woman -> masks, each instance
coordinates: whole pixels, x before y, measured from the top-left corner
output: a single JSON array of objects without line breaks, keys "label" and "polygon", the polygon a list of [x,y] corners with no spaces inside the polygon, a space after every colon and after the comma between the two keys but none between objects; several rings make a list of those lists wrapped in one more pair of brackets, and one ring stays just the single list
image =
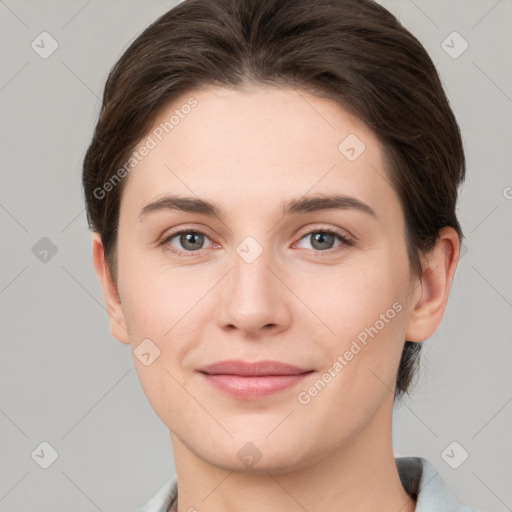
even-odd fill
[{"label": "woman", "polygon": [[177,474],[140,511],[302,510],[410,512],[474,510],[459,503],[427,460],[419,457],[394,458],[391,433],[393,405],[412,385],[422,342],[434,333],[444,314],[463,236],[455,212],[458,187],[465,175],[465,160],[459,129],[433,64],[422,45],[384,8],[370,0],[186,0],[159,18],[134,41],[113,68],[106,83],[100,117],[84,161],[83,178],[89,223],[93,231],[93,260],[105,297],[113,336],[132,347],[137,372],[148,401],[171,432]]}]

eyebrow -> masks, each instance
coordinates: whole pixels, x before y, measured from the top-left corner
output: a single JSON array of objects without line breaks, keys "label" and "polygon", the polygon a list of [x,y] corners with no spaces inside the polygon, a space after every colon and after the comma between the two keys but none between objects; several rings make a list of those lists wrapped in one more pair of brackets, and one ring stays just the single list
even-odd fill
[{"label": "eyebrow", "polygon": [[[282,202],[281,207],[283,216],[290,215],[297,215],[326,210],[355,210],[377,217],[375,211],[368,205],[355,197],[337,194],[306,196],[284,202]],[[201,214],[222,219],[225,215],[221,208],[217,203],[196,197],[188,196],[167,195],[167,196],[150,203],[143,207],[139,215],[139,220],[142,220],[152,213],[160,211],[174,210]]]}]

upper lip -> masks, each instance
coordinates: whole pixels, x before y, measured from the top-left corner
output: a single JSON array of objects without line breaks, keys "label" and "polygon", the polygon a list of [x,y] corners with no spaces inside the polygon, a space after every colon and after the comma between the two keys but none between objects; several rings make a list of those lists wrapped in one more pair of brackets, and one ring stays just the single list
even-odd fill
[{"label": "upper lip", "polygon": [[213,375],[217,375],[221,374],[228,375],[251,376],[293,375],[306,373],[313,370],[288,364],[276,361],[272,361],[268,360],[256,362],[247,362],[240,360],[227,360],[214,363],[197,369],[197,371]]}]

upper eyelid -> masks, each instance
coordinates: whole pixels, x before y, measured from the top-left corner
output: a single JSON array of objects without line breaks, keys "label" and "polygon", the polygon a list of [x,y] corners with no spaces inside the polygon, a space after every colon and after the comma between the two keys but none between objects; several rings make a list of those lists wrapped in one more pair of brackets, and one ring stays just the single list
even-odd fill
[{"label": "upper eyelid", "polygon": [[175,231],[171,230],[167,235],[167,230],[160,238],[163,244],[168,240],[173,238],[183,233],[195,232],[196,233],[202,234],[206,236],[211,239],[212,237],[208,234],[208,230],[203,227],[198,228],[192,227],[181,227]]},{"label": "upper eyelid", "polygon": [[299,236],[302,238],[305,236],[315,232],[323,232],[321,231],[331,232],[343,238],[346,238],[351,240],[355,240],[356,238],[346,230],[342,228],[338,227],[328,227],[324,225],[319,227],[313,227],[305,228],[304,230],[300,230]]}]

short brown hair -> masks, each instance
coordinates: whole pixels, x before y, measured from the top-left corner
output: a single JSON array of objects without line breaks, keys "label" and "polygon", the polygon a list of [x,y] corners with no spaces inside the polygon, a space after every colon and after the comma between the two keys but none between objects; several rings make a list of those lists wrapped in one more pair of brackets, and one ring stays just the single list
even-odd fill
[{"label": "short brown hair", "polygon": [[[161,109],[178,96],[211,85],[241,90],[247,85],[293,87],[333,100],[367,124],[383,144],[390,179],[399,197],[404,212],[411,271],[417,275],[421,272],[420,253],[426,253],[434,247],[440,228],[452,226],[462,240],[462,233],[455,211],[458,189],[465,176],[465,160],[460,131],[434,64],[420,42],[387,10],[372,0],[185,0],[157,19],[131,44],[111,70],[106,82],[100,116],[83,163],[83,181],[89,226],[100,233],[109,266],[116,280],[116,246],[120,200],[125,176],[116,186],[104,187],[116,174],[148,131]],[[405,341],[395,389],[395,399],[408,391],[418,366],[421,343]]]}]

